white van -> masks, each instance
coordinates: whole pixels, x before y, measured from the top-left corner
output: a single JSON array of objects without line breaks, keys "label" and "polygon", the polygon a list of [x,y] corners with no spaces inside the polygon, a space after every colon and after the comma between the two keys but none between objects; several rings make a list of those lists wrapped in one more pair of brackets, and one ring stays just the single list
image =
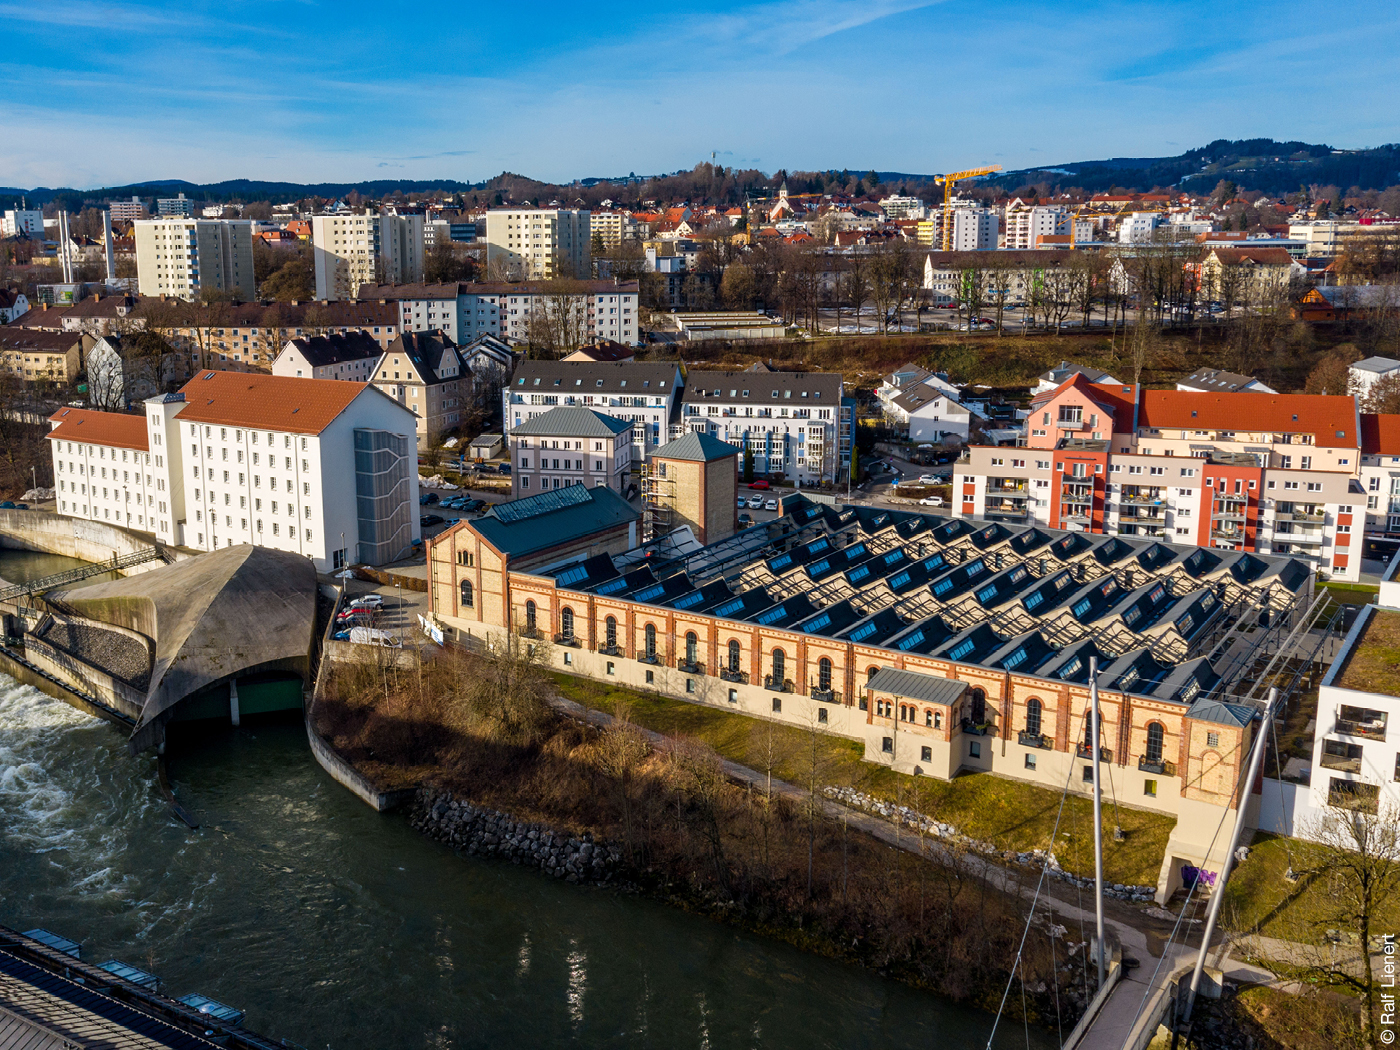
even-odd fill
[{"label": "white van", "polygon": [[396,635],[381,629],[365,627],[352,627],[349,633],[349,639],[352,643],[374,645],[389,647],[401,647],[401,641]]}]

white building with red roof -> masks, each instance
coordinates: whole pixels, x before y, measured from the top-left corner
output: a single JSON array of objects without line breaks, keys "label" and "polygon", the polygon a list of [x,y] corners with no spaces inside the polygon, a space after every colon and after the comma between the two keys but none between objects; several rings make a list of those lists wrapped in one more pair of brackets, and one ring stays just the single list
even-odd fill
[{"label": "white building with red roof", "polygon": [[208,551],[245,543],[304,554],[323,572],[351,563],[381,564],[407,556],[420,536],[414,413],[372,385],[234,372],[202,371],[178,392],[146,399],[142,416],[63,407],[50,418],[58,513],[150,533],[158,542]]}]

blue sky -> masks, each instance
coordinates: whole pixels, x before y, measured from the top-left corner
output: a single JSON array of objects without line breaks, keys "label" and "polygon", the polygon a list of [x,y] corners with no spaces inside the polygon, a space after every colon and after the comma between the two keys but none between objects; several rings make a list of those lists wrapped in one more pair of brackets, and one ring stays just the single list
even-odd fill
[{"label": "blue sky", "polygon": [[398,5],[348,0],[0,0],[0,185],[94,187],[156,178],[330,180],[382,178],[485,179],[505,169],[544,179],[676,170],[716,154],[725,165],[933,172],[984,163],[1018,167],[1112,156],[1168,155],[1219,138],[1272,136],[1358,147],[1400,140],[1400,8],[1390,0],[1360,0],[1323,8],[1290,0],[1270,4],[1165,0],[1018,3],[993,0],[786,0],[638,5],[605,0],[585,6],[537,1],[486,5],[430,0]]}]

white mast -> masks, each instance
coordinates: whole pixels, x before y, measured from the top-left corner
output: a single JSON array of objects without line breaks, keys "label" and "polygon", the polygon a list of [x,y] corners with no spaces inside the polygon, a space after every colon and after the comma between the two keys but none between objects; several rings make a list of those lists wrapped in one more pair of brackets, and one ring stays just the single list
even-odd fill
[{"label": "white mast", "polygon": [[1100,750],[1101,724],[1097,678],[1097,656],[1090,656],[1090,692],[1092,727],[1091,732],[1091,758],[1093,774],[1093,816],[1095,880],[1096,951],[1099,988],[1103,988],[1106,979],[1102,821],[1102,801],[1100,767]]}]

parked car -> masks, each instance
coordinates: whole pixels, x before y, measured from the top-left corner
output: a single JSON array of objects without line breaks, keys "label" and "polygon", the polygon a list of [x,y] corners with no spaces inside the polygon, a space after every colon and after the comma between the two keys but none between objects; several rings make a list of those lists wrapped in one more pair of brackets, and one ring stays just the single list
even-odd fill
[{"label": "parked car", "polygon": [[424,498],[427,504],[435,504],[440,501],[440,497],[438,493],[434,492],[428,492]]},{"label": "parked car", "polygon": [[22,502],[17,502],[15,505],[15,509],[29,509],[29,504]]},{"label": "parked car", "polygon": [[763,505],[763,498],[760,496],[753,496],[748,499],[747,503],[748,509],[761,509]]},{"label": "parked car", "polygon": [[940,496],[929,496],[920,500],[919,503],[926,506],[942,506],[944,502],[943,498]]},{"label": "parked car", "polygon": [[426,528],[443,523],[445,519],[441,515],[429,513],[420,517],[420,527]]},{"label": "parked car", "polygon": [[771,511],[777,511],[779,507],[778,501],[774,498],[769,498],[764,505],[764,509]]},{"label": "parked car", "polygon": [[498,471],[500,474],[507,475],[511,474],[511,466],[505,462],[498,465]]},{"label": "parked car", "polygon": [[366,627],[355,627],[349,631],[349,640],[354,643],[376,645],[387,647],[401,647],[401,642],[396,636],[385,630]]},{"label": "parked car", "polygon": [[747,498],[740,496],[737,499],[737,509],[745,509],[747,506]]},{"label": "parked car", "polygon": [[348,641],[351,633],[347,630],[335,632],[332,636],[333,640]]},{"label": "parked car", "polygon": [[925,474],[920,476],[919,483],[924,484],[938,484],[940,479],[936,476],[931,474]]},{"label": "parked car", "polygon": [[12,501],[6,500],[0,503],[0,509],[16,509],[16,504]]},{"label": "parked car", "polygon": [[755,490],[769,490],[771,486],[770,482],[766,479],[759,479],[749,483],[749,488]]},{"label": "parked car", "polygon": [[379,594],[368,594],[354,599],[350,603],[350,608],[379,608],[383,606],[384,600]]},{"label": "parked car", "polygon": [[740,529],[748,528],[753,525],[753,518],[748,513],[738,514],[737,522]]},{"label": "parked car", "polygon": [[480,499],[472,498],[464,501],[461,507],[462,510],[470,512],[480,511],[486,509],[487,505],[485,501]]}]

